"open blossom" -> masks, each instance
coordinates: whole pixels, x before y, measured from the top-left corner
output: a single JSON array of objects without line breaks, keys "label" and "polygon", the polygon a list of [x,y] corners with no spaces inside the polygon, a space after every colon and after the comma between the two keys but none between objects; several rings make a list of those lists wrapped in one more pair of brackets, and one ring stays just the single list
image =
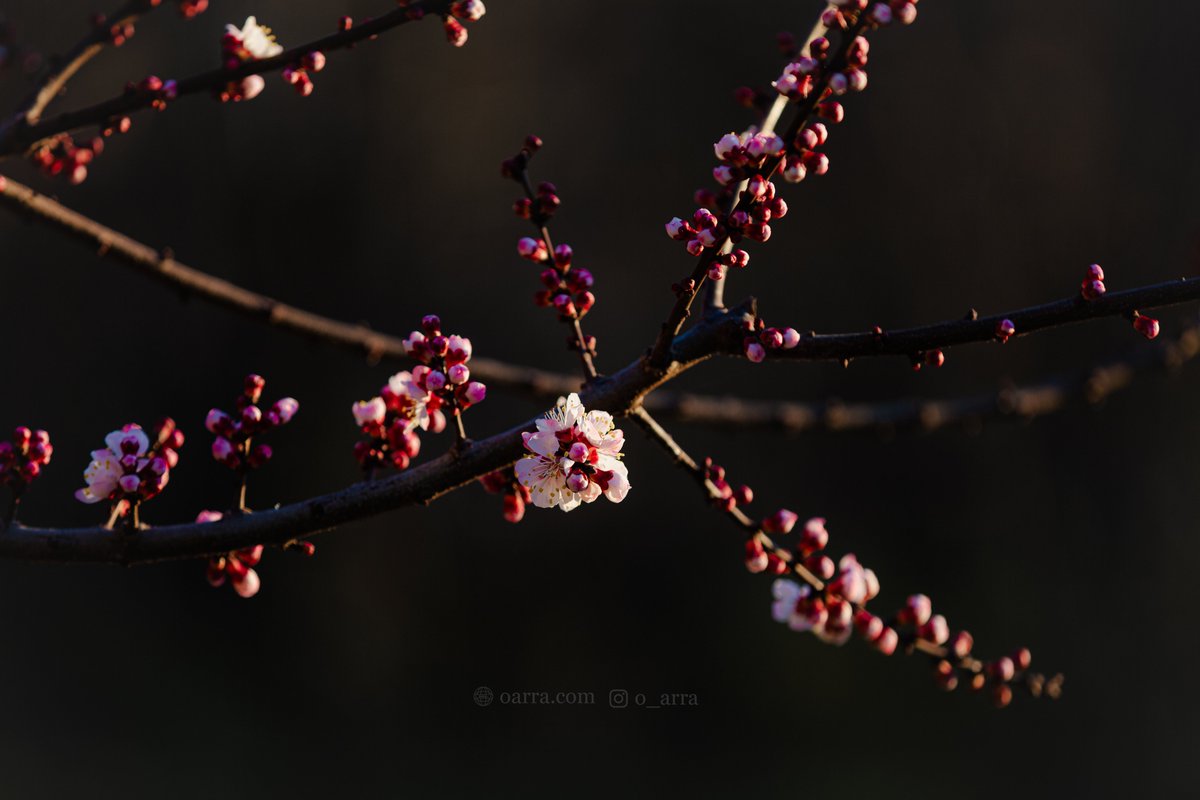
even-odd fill
[{"label": "open blossom", "polygon": [[[245,62],[269,58],[283,53],[283,48],[276,41],[270,29],[259,24],[254,16],[249,16],[240,29],[232,24],[227,25],[222,41],[222,49],[225,67],[230,70]],[[228,84],[220,94],[220,100],[250,100],[257,96],[265,86],[265,80],[258,74],[253,74]]]},{"label": "open blossom", "polygon": [[122,510],[155,496],[168,484],[170,470],[178,461],[177,449],[183,444],[183,436],[172,420],[166,419],[158,425],[153,439],[138,425],[130,423],[104,437],[106,447],[92,452],[92,459],[84,473],[86,486],[75,493],[75,497],[82,502],[92,504],[108,500],[127,503]]},{"label": "open blossom", "polygon": [[629,490],[628,474],[620,453],[624,440],[622,431],[615,428],[612,416],[606,412],[585,410],[577,393],[558,400],[558,405],[537,422],[537,431],[522,433],[526,449],[530,451],[514,468],[518,482],[529,490],[535,506],[543,508],[561,507],[565,512],[594,501],[602,494],[613,502],[622,502]]}]

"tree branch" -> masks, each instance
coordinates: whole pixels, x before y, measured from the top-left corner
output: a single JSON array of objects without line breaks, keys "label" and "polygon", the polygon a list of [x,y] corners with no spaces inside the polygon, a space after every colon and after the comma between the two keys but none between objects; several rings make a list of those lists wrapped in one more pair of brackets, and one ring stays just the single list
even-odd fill
[{"label": "tree branch", "polygon": [[[11,179],[3,178],[0,182],[0,201],[36,221],[53,227],[79,240],[97,247],[98,254],[121,262],[181,290],[254,318],[361,354],[373,361],[382,359],[397,360],[407,357],[401,337],[375,331],[365,325],[342,322],[291,306],[271,297],[254,292],[176,261],[173,257],[103,225]],[[489,385],[518,390],[541,397],[556,397],[578,390],[579,378],[477,357],[471,361],[472,374]]]},{"label": "tree branch", "polygon": [[1063,410],[1079,403],[1096,404],[1132,384],[1137,376],[1158,369],[1174,369],[1200,355],[1200,324],[1193,322],[1171,341],[1157,342],[1152,346],[1141,346],[1122,358],[1025,386],[1007,386],[993,392],[943,400],[907,399],[874,403],[760,401],[731,396],[716,397],[664,391],[648,396],[643,405],[657,415],[688,424],[718,427],[769,430],[797,434],[818,429],[830,432],[919,430],[929,432],[955,426],[978,425],[989,419],[1028,420]]},{"label": "tree branch", "polygon": [[[125,564],[213,555],[259,544],[281,545],[346,523],[409,505],[427,503],[487,473],[515,462],[525,452],[520,432],[534,428],[535,419],[385,479],[358,483],[339,491],[266,511],[228,517],[217,522],[182,524],[111,532],[102,528],[42,529],[15,525],[0,535],[0,557],[59,562],[103,562]],[[742,325],[746,308],[712,316],[678,339],[678,354],[669,370],[648,369],[641,358],[613,375],[598,377],[580,391],[585,405],[624,417],[637,407],[645,394],[702,361],[718,349],[726,327]]]},{"label": "tree branch", "polygon": [[[795,349],[767,349],[767,358],[778,360],[845,360],[867,356],[899,355],[914,357],[925,352],[966,344],[997,340],[997,325],[1007,319],[1015,325],[1014,338],[1052,328],[1104,317],[1132,315],[1134,311],[1176,305],[1200,299],[1200,278],[1181,278],[1173,281],[1119,291],[1110,291],[1095,299],[1087,300],[1078,295],[1040,305],[978,318],[973,311],[964,319],[893,331],[834,334],[805,333]],[[742,336],[728,342],[727,354],[743,355]]]},{"label": "tree branch", "polygon": [[[176,97],[217,90],[252,74],[262,74],[298,64],[305,56],[314,51],[326,53],[348,47],[428,14],[446,14],[452,0],[416,0],[406,5],[350,28],[292,48],[272,57],[244,62],[232,68],[220,68],[176,81]],[[56,134],[75,130],[91,125],[102,125],[113,118],[150,107],[158,95],[145,92],[127,92],[103,102],[32,124],[18,118],[0,130],[0,157],[28,150],[39,142]]]},{"label": "tree branch", "polygon": [[[747,535],[747,539],[756,539],[763,543],[764,548],[785,564],[784,574],[798,578],[817,592],[825,592],[830,586],[796,559],[789,550],[777,547],[760,525],[735,505],[716,507]],[[691,475],[710,500],[720,499],[721,495],[717,488],[708,478],[706,469],[696,462],[644,408],[637,406],[630,414],[643,428],[652,440],[663,448],[679,466]],[[970,655],[958,657],[947,647],[918,637],[914,637],[905,643],[908,652],[920,652],[936,660],[948,660],[958,670],[968,676],[983,679],[987,672],[987,664]],[[1035,673],[1025,672],[1016,676],[1023,688],[1033,696],[1046,695],[1054,700],[1059,696],[1063,679],[1061,674],[1050,677]],[[865,604],[853,603],[856,612],[866,612]]]}]

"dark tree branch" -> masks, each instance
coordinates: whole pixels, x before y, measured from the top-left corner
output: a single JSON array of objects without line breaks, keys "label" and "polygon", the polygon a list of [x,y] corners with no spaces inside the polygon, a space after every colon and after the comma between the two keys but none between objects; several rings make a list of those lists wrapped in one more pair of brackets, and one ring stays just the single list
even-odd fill
[{"label": "dark tree branch", "polygon": [[[1042,305],[981,317],[972,312],[967,318],[918,327],[892,331],[839,334],[805,334],[795,349],[775,349],[767,351],[767,358],[778,360],[844,360],[867,356],[898,355],[913,357],[926,352],[971,343],[994,341],[998,324],[1005,320],[1011,321],[1017,330],[1013,338],[1052,328],[1104,317],[1132,315],[1135,311],[1176,305],[1200,299],[1200,278],[1182,278],[1173,281],[1119,291],[1110,291],[1091,301],[1077,295]],[[728,343],[727,354],[742,355],[741,336]]]},{"label": "dark tree branch", "polygon": [[[533,429],[536,420],[530,420],[508,431],[480,440],[388,478],[355,484],[339,491],[275,509],[228,517],[218,522],[171,525],[135,530],[111,531],[102,528],[42,529],[14,525],[0,536],[0,557],[62,562],[103,562],[125,564],[213,555],[258,544],[281,545],[347,523],[408,505],[425,504],[487,473],[515,462],[524,452],[520,431]],[[726,326],[741,326],[746,309],[713,315],[678,339],[677,355],[668,371],[647,368],[641,359],[614,374],[597,378],[580,391],[585,405],[624,417],[637,408],[645,394],[697,364],[717,350]]]},{"label": "dark tree branch", "polygon": [[[305,56],[314,51],[329,52],[349,47],[418,18],[423,14],[440,15],[448,11],[452,0],[416,0],[406,5],[350,28],[289,49],[276,56],[242,63],[231,69],[221,68],[176,81],[176,96],[213,92],[250,75],[267,73],[298,64]],[[0,157],[29,150],[39,142],[59,133],[68,132],[91,125],[103,126],[111,119],[150,107],[157,98],[157,94],[144,92],[127,92],[103,102],[32,124],[17,120],[0,130]]]},{"label": "dark tree branch", "polygon": [[1029,420],[1083,404],[1099,404],[1116,392],[1131,386],[1138,375],[1161,369],[1174,369],[1200,355],[1200,325],[1192,322],[1175,339],[1141,346],[1121,358],[1029,385],[1007,386],[993,392],[941,400],[915,398],[875,403],[760,401],[731,396],[721,397],[662,391],[647,397],[643,405],[657,415],[688,424],[728,428],[773,430],[793,434],[819,430],[830,432],[872,431],[882,433],[910,430],[930,432],[956,426],[975,427],[991,419]]}]

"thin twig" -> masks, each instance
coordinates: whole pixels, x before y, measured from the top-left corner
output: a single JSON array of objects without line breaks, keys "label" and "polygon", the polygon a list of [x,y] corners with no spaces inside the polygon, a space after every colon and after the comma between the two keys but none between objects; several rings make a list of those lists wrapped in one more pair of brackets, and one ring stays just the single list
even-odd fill
[{"label": "thin twig", "polygon": [[[1012,321],[1016,330],[1013,339],[1047,329],[1104,317],[1132,315],[1134,311],[1171,306],[1200,299],[1200,278],[1181,278],[1173,281],[1118,291],[1110,291],[1093,300],[1086,300],[1077,294],[1054,302],[981,317],[972,312],[966,318],[906,329],[839,334],[804,334],[796,348],[767,350],[767,358],[777,360],[845,360],[868,356],[902,355],[912,358],[926,352],[972,343],[996,341],[997,327],[1004,320]],[[742,355],[741,337],[728,343],[727,354]]]},{"label": "thin twig", "polygon": [[[41,81],[36,89],[19,107],[14,119],[9,124],[36,124],[49,104],[62,93],[70,79],[93,58],[111,44],[111,32],[114,27],[123,27],[134,22],[142,15],[154,9],[157,4],[147,0],[128,0],[121,7],[104,19],[103,24],[96,25],[65,55],[55,61],[55,65]],[[0,126],[1,140],[6,126]]]},{"label": "thin twig", "polygon": [[[193,94],[213,92],[253,74],[262,74],[296,65],[312,51],[327,53],[345,48],[426,15],[441,15],[447,13],[451,0],[416,0],[406,5],[350,28],[292,48],[272,57],[244,62],[232,68],[220,68],[176,81],[175,96],[180,97]],[[155,92],[126,92],[103,102],[32,124],[19,120],[0,129],[0,157],[28,150],[39,142],[59,133],[71,131],[91,125],[104,125],[111,119],[150,107],[159,98]]]},{"label": "thin twig", "polygon": [[[677,336],[691,313],[691,307],[697,294],[705,284],[708,271],[717,257],[732,242],[727,236],[719,245],[706,251],[698,258],[698,262],[690,277],[693,291],[680,290],[666,320],[662,323],[659,333],[648,358],[650,364],[659,368],[666,368],[672,340]],[[831,52],[828,65],[822,70],[820,80],[807,96],[797,103],[797,111],[782,138],[789,153],[801,128],[816,111],[819,103],[824,100],[829,78],[843,67],[850,47],[866,23],[867,15],[862,13],[843,34],[835,51]],[[782,157],[774,160],[770,167],[761,173],[768,181],[772,178],[784,161]],[[732,210],[737,211],[745,201],[746,195],[741,193]]]}]

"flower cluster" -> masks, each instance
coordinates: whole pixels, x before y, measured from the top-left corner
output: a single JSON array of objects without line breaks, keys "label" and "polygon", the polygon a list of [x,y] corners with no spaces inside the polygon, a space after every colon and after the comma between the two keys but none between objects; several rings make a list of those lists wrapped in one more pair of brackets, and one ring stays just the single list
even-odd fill
[{"label": "flower cluster", "polygon": [[[88,165],[104,150],[104,141],[102,136],[95,137],[86,145],[78,145],[70,134],[62,133],[54,136],[39,145],[29,156],[31,161],[42,173],[49,177],[65,176],[71,185],[79,185],[88,177]],[[111,131],[105,131],[107,136]],[[122,131],[128,129],[126,125]]]},{"label": "flower cluster", "polygon": [[[222,53],[223,63],[226,69],[234,69],[243,63],[273,57],[283,52],[283,48],[276,41],[270,29],[259,24],[254,16],[249,16],[240,29],[232,24],[227,25],[222,40]],[[259,74],[251,74],[235,82],[231,82],[219,91],[217,96],[222,102],[254,99],[265,87],[265,80]]]},{"label": "flower cluster", "polygon": [[114,501],[116,515],[123,516],[143,502],[159,494],[168,483],[170,471],[178,464],[178,449],[183,445],[184,436],[169,417],[156,424],[153,439],[137,424],[129,423],[105,436],[105,447],[91,452],[92,459],[84,473],[85,487],[76,491],[75,498],[89,505],[105,501]]},{"label": "flower cluster", "polygon": [[245,377],[243,391],[236,401],[236,414],[232,415],[214,407],[207,414],[205,424],[207,430],[216,436],[210,449],[215,460],[242,474],[262,466],[272,458],[273,452],[269,445],[252,443],[252,438],[289,423],[298,410],[299,404],[294,398],[286,397],[277,401],[265,412],[259,405],[266,380],[255,373]]},{"label": "flower cluster", "polygon": [[611,414],[601,411],[586,411],[576,393],[560,399],[555,407],[537,422],[537,431],[522,433],[524,445],[529,452],[514,468],[517,479],[530,493],[534,505],[540,508],[560,507],[564,511],[572,510],[581,504],[593,502],[602,494],[613,502],[621,502],[629,492],[628,472],[622,460],[623,432],[615,427]]},{"label": "flower cluster", "polygon": [[9,485],[15,495],[20,495],[39,475],[43,467],[49,464],[54,450],[48,432],[44,430],[33,430],[24,426],[15,428],[10,441],[0,441],[0,485]]},{"label": "flower cluster", "polygon": [[298,95],[305,97],[311,95],[314,89],[314,84],[309,73],[316,73],[324,69],[326,62],[326,56],[320,51],[312,51],[304,55],[299,63],[291,65],[282,70],[281,76],[286,83],[293,86]]},{"label": "flower cluster", "polygon": [[759,363],[766,359],[767,350],[792,349],[798,346],[801,340],[799,332],[790,327],[785,328],[767,327],[762,319],[757,317],[753,319],[747,319],[744,323],[743,351],[747,359],[754,363]]},{"label": "flower cluster", "polygon": [[484,4],[479,0],[458,0],[450,5],[449,14],[444,17],[444,29],[448,40],[454,47],[462,47],[467,42],[468,33],[463,23],[470,23],[478,21],[486,12]]},{"label": "flower cluster", "polygon": [[388,466],[405,470],[419,451],[420,441],[414,429],[419,428],[437,433],[445,429],[447,422],[445,409],[454,416],[486,398],[486,385],[470,379],[469,363],[472,353],[472,343],[466,337],[442,334],[440,317],[428,315],[422,319],[422,331],[413,331],[404,341],[406,353],[422,363],[409,371],[402,371],[392,376],[376,397],[356,403],[351,407],[355,422],[368,438],[355,444],[354,456],[365,470]]},{"label": "flower cluster", "polygon": [[[254,567],[260,562],[265,548],[261,544],[227,553],[223,555],[210,558],[206,570],[206,578],[212,587],[220,587],[228,580],[236,593],[243,598],[250,598],[257,594],[261,587],[261,580]],[[224,515],[217,511],[202,511],[196,518],[196,523],[209,523],[221,520]]]},{"label": "flower cluster", "polygon": [[[806,581],[802,583],[781,577],[773,583],[772,618],[798,632],[810,631],[824,642],[842,646],[855,631],[876,650],[888,656],[900,649],[921,649],[933,657],[935,682],[948,692],[958,686],[960,672],[968,675],[973,690],[992,685],[994,702],[1001,707],[1012,701],[1011,683],[1031,666],[1031,652],[1025,647],[989,663],[972,658],[973,637],[966,630],[952,633],[945,616],[933,613],[932,600],[922,593],[909,596],[902,607],[886,619],[868,610],[867,604],[878,595],[881,586],[874,572],[862,565],[853,554],[844,555],[837,564],[823,552],[830,538],[822,518],[812,518],[803,526],[797,543],[790,550],[777,547],[760,533],[747,542],[747,568],[753,572],[766,572],[782,576],[794,570]],[[782,509],[759,523],[765,534],[785,535],[791,532],[799,518],[793,512]],[[1053,685],[1043,688],[1042,679],[1030,675],[1030,691],[1039,692],[1044,688],[1053,695],[1059,691],[1056,678]]]},{"label": "flower cluster", "polygon": [[504,519],[512,523],[520,522],[524,516],[526,506],[531,500],[531,491],[519,482],[512,467],[507,467],[484,475],[479,479],[485,490],[491,494],[500,494],[502,498]]},{"label": "flower cluster", "polygon": [[726,479],[726,472],[724,468],[714,463],[713,458],[709,457],[704,460],[704,475],[706,480],[716,492],[713,501],[718,508],[724,511],[731,511],[735,508],[751,504],[754,496],[751,487],[743,484],[735,489]]}]

